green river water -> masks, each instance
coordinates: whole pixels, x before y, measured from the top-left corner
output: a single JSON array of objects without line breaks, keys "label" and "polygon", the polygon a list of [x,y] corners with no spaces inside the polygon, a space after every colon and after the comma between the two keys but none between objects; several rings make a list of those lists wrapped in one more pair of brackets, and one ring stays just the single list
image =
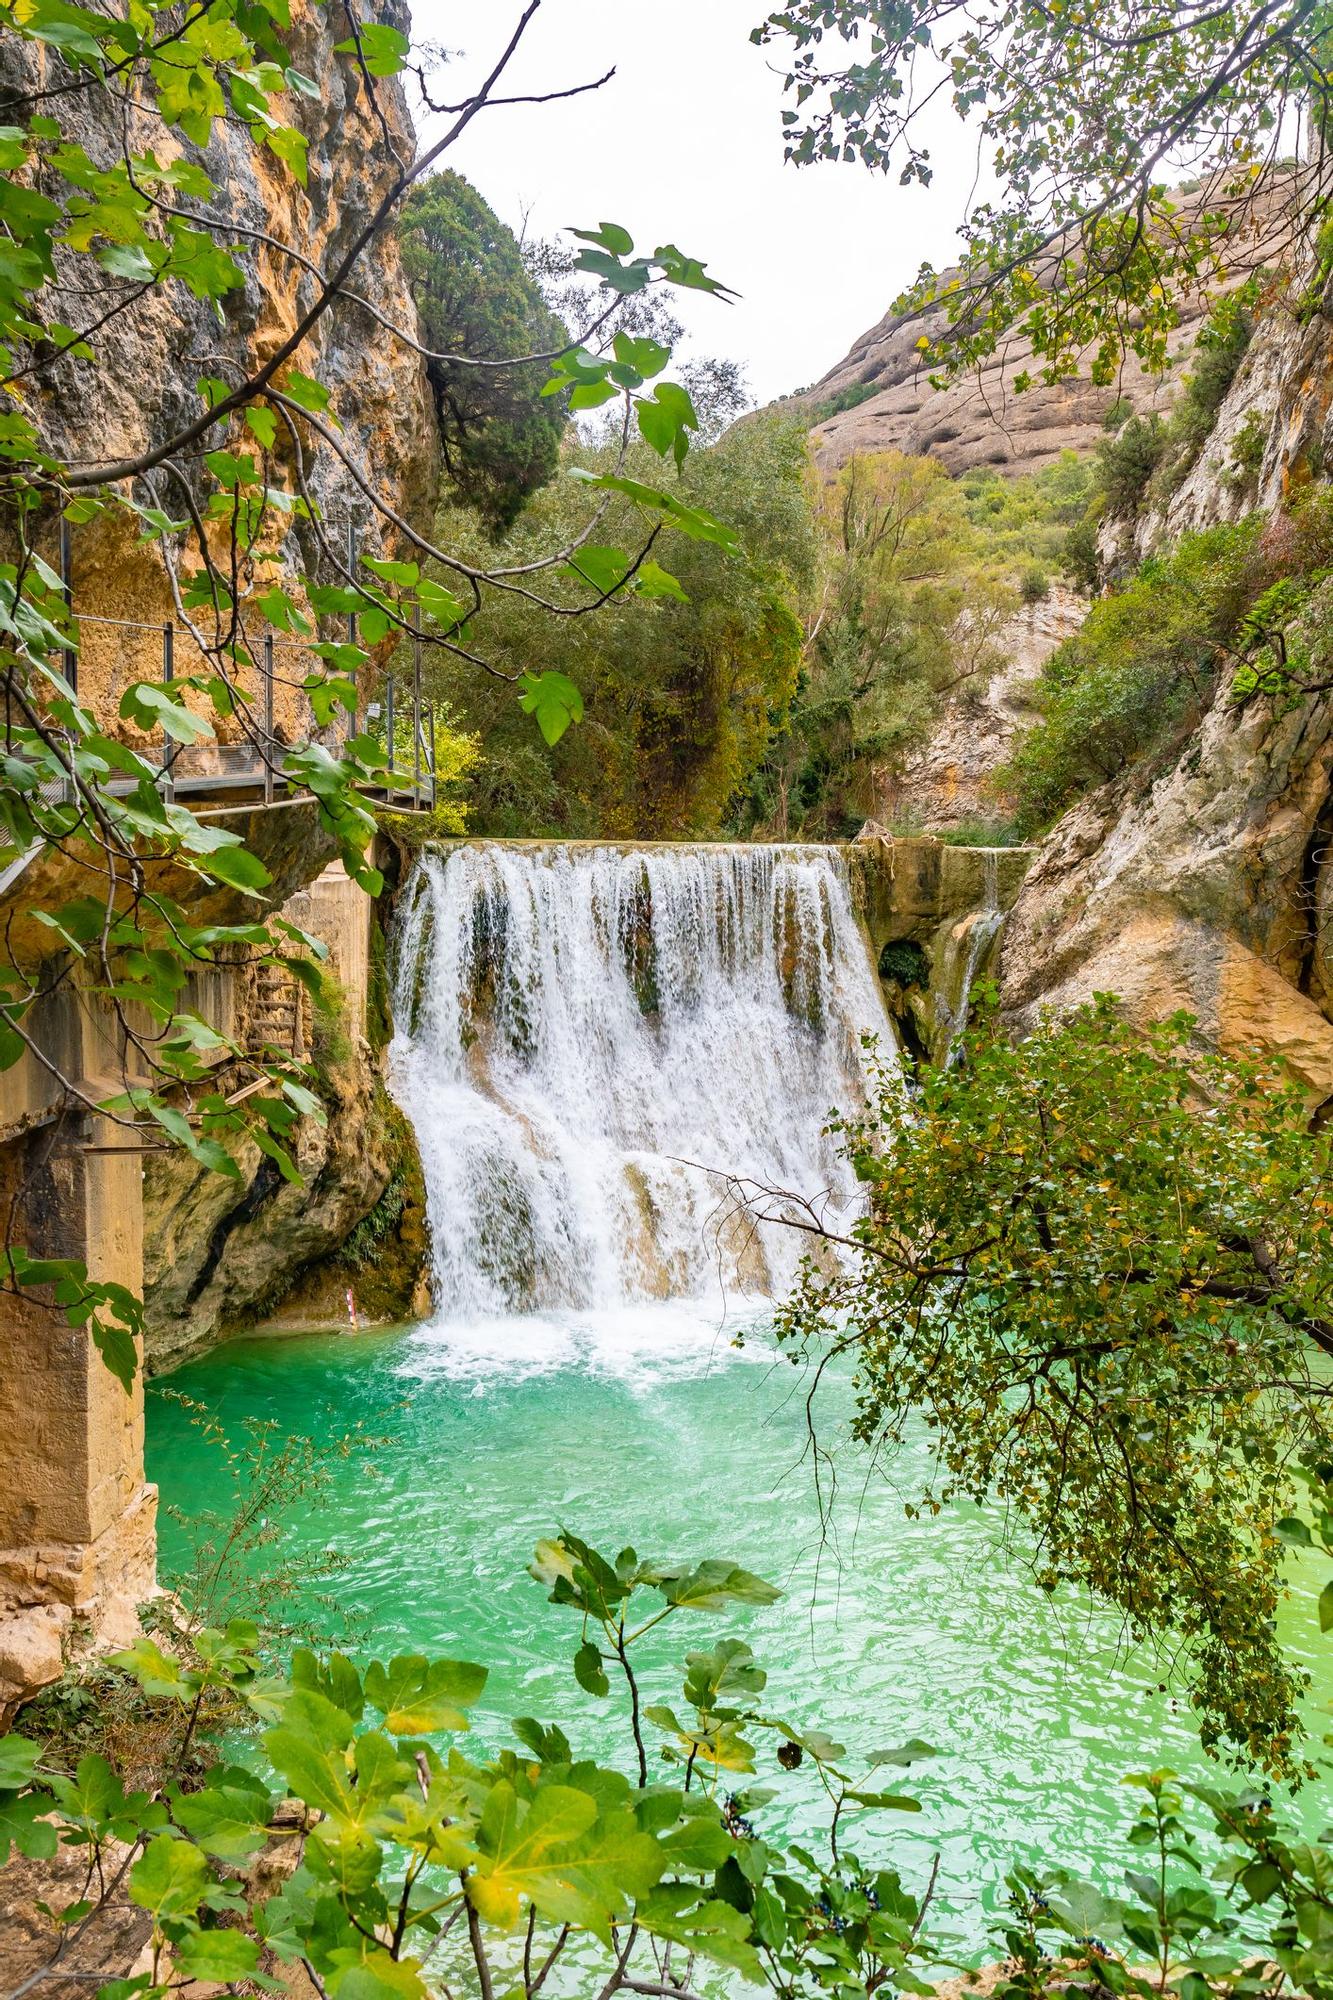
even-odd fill
[{"label": "green river water", "polygon": [[[221,1465],[165,1389],[202,1399],[235,1432],[246,1418],[274,1419],[285,1433],[334,1438],[360,1425],[384,1441],[370,1457],[348,1460],[333,1494],[289,1522],[287,1546],[335,1547],[351,1560],[333,1587],[342,1608],[363,1625],[362,1654],[415,1650],[486,1661],[492,1674],[475,1726],[498,1744],[513,1713],[560,1721],[593,1754],[619,1755],[607,1708],[577,1688],[569,1667],[574,1627],[525,1573],[533,1542],[562,1523],[612,1551],[627,1543],[661,1555],[728,1556],[783,1585],[785,1596],[771,1609],[668,1623],[660,1664],[731,1631],[748,1639],[769,1671],[772,1709],[870,1750],[917,1734],[942,1753],[910,1774],[922,1813],[876,1822],[899,1864],[920,1881],[939,1850],[941,1909],[973,1956],[984,1955],[984,1917],[1013,1861],[1064,1862],[1113,1885],[1126,1861],[1121,1837],[1134,1808],[1122,1774],[1165,1764],[1183,1772],[1207,1770],[1182,1701],[1160,1689],[1156,1663],[1119,1654],[1114,1621],[1076,1599],[1048,1600],[1004,1545],[1001,1520],[959,1509],[928,1522],[906,1520],[902,1503],[922,1474],[924,1446],[875,1476],[845,1448],[831,1542],[822,1540],[805,1442],[802,1377],[758,1339],[742,1354],[692,1307],[660,1306],[578,1318],[503,1321],[474,1332],[424,1327],[371,1335],[232,1342],[149,1394],[149,1469],[165,1501],[195,1520],[226,1501]],[[1302,1578],[1286,1615],[1293,1650],[1320,1664],[1311,1590]],[[164,1516],[163,1557],[168,1570],[187,1561],[193,1530]],[[848,1407],[845,1384],[825,1406],[825,1442]],[[680,1688],[662,1677],[649,1698],[672,1700]]]}]

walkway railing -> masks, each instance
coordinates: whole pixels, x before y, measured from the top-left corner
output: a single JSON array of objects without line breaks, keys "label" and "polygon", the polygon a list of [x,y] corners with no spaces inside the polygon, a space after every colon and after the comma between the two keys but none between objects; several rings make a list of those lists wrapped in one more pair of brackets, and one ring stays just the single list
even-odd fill
[{"label": "walkway railing", "polygon": [[[216,676],[216,665],[189,627],[172,620],[159,624],[84,610],[70,604],[82,644],[63,658],[65,676],[106,730],[157,764],[157,784],[165,800],[258,793],[267,805],[301,788],[281,770],[286,749],[311,738],[333,749],[356,727],[382,745],[389,767],[383,784],[371,792],[400,810],[431,810],[436,796],[436,705],[422,695],[422,641],[414,634],[399,650],[382,685],[382,699],[367,704],[354,724],[347,716],[323,727],[312,724],[307,686],[327,671],[310,645],[271,629],[245,638],[249,662],[230,661],[227,675],[238,693],[237,719],[228,737],[226,720],[213,712],[207,717],[218,736],[192,743],[177,740],[165,729],[147,732],[123,715],[121,705],[128,689],[138,682],[170,683],[200,675]],[[398,661],[409,651],[410,669],[403,675]]]}]

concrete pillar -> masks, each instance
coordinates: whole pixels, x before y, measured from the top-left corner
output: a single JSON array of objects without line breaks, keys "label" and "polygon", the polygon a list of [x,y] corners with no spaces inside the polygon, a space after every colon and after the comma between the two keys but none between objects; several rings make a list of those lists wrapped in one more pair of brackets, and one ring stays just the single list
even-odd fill
[{"label": "concrete pillar", "polygon": [[[86,1329],[72,1327],[55,1304],[0,1293],[3,1365],[0,1382],[0,1712],[59,1675],[70,1646],[127,1644],[137,1629],[137,1607],[154,1588],[156,1491],[145,1483],[142,1374],[128,1393],[101,1360]],[[94,1279],[115,1281],[139,1296],[142,1290],[142,1158],[133,1132],[107,1119],[67,1110],[0,1148],[0,1212],[7,1220],[9,1237],[37,1255],[79,1260]],[[106,1032],[84,1000],[66,991],[58,1030],[65,1061],[77,1048],[84,1060],[72,1076],[92,1095],[110,1095],[116,1084],[105,1076]]]}]

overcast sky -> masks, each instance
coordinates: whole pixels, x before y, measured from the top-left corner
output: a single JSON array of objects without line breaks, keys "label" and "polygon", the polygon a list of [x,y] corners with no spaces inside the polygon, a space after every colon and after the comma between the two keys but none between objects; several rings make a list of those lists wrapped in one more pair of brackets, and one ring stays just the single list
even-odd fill
[{"label": "overcast sky", "polygon": [[[494,109],[476,120],[449,158],[515,227],[526,210],[537,235],[611,220],[627,226],[641,249],[671,239],[743,295],[735,305],[694,298],[679,314],[692,327],[695,350],[741,361],[760,402],[809,383],[842,358],[856,336],[874,324],[925,257],[946,264],[972,176],[972,157],[951,117],[940,122],[934,187],[905,189],[856,165],[828,164],[797,170],[782,161],[780,84],[772,53],[750,45],[749,31],[763,15],[763,0],[543,0],[512,71],[510,88],[537,92],[584,81],[615,64],[617,74],[601,91],[560,104]],[[415,37],[461,52],[447,77],[452,97],[482,77],[506,40],[519,10],[516,0],[414,0]]]}]

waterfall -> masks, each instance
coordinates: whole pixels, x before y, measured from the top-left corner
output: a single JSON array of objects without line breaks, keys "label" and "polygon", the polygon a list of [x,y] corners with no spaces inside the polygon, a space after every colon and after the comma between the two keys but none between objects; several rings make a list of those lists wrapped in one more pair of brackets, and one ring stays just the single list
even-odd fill
[{"label": "waterfall", "polygon": [[893,1039],[841,860],[832,848],[752,846],[595,847],[481,845],[422,856],[406,890],[395,955],[391,1086],[417,1131],[427,1185],[437,1308],[447,1320],[717,1295],[719,1281],[771,1297],[785,1288],[811,1239],[774,1223],[753,1226],[727,1197],[726,1175],[829,1203],[844,1228],[857,1188],[824,1130],[830,1111],[864,1101],[864,1034]]},{"label": "waterfall", "polygon": [[966,941],[956,1008],[951,1011],[942,1003],[938,1003],[947,1027],[946,1067],[953,1067],[961,1058],[963,1038],[969,1023],[972,987],[1004,923],[1004,914],[1000,908],[998,882],[998,855],[994,849],[983,850],[983,906],[967,920]]}]

